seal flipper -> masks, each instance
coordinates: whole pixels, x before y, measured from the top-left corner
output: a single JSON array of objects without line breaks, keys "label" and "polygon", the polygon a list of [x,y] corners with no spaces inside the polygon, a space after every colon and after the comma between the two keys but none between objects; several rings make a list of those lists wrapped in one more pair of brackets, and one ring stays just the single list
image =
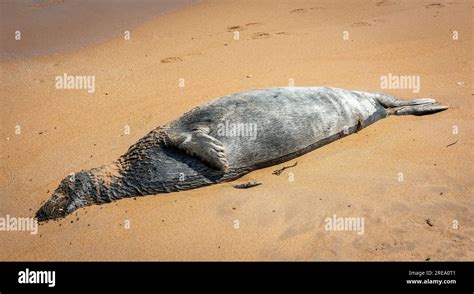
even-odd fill
[{"label": "seal flipper", "polygon": [[170,134],[168,131],[168,144],[182,150],[188,154],[196,157],[210,167],[214,169],[226,172],[229,167],[228,161],[225,153],[225,149],[222,142],[208,134],[210,132],[209,128],[200,126],[190,131],[182,131],[176,134]]},{"label": "seal flipper", "polygon": [[415,115],[417,116],[426,115],[446,110],[449,106],[438,105],[435,99],[427,98],[421,98],[409,100],[399,100],[393,97],[389,96],[377,96],[377,101],[385,107],[387,115]]},{"label": "seal flipper", "polygon": [[439,112],[448,109],[448,106],[439,105],[433,104],[427,104],[425,105],[403,106],[394,109],[389,111],[388,113],[392,115],[398,115],[396,116],[405,115],[414,115],[419,116],[431,114]]}]

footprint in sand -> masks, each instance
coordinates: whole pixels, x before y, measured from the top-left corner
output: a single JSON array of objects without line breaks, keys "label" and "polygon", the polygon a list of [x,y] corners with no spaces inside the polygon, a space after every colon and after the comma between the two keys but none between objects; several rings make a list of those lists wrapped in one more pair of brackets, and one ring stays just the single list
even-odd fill
[{"label": "footprint in sand", "polygon": [[162,58],[161,63],[168,63],[181,62],[182,60],[182,58],[178,57],[169,57],[164,59],[163,60]]},{"label": "footprint in sand", "polygon": [[352,24],[351,27],[362,27],[371,26],[371,24],[367,22],[356,22]]},{"label": "footprint in sand", "polygon": [[241,31],[246,29],[246,28],[236,25],[234,26],[228,26],[227,29],[228,32]]},{"label": "footprint in sand", "polygon": [[290,12],[290,13],[295,14],[300,14],[308,12],[309,10],[312,11],[323,10],[327,8],[324,7],[312,7],[308,9],[303,8],[295,9],[291,11]]},{"label": "footprint in sand", "polygon": [[302,13],[306,13],[307,11],[307,9],[299,8],[300,9],[296,9],[289,12],[292,13],[299,14]]},{"label": "footprint in sand", "polygon": [[272,37],[270,35],[270,34],[263,32],[257,32],[252,35],[252,39],[264,39]]},{"label": "footprint in sand", "polygon": [[259,26],[263,24],[256,22],[251,22],[244,25],[248,27],[253,26]]},{"label": "footprint in sand", "polygon": [[299,236],[304,235],[309,232],[314,231],[315,226],[313,222],[309,222],[305,223],[293,225],[292,225],[288,228],[279,236],[279,240],[281,241],[289,239],[292,239]]},{"label": "footprint in sand", "polygon": [[432,3],[427,5],[424,7],[428,9],[435,8],[441,8],[446,7],[443,4],[439,3]]},{"label": "footprint in sand", "polygon": [[63,4],[64,2],[64,0],[33,0],[29,7],[38,8],[43,8],[56,5]]},{"label": "footprint in sand", "polygon": [[394,1],[383,0],[378,2],[377,1],[376,6],[390,6],[397,5],[398,3]]}]

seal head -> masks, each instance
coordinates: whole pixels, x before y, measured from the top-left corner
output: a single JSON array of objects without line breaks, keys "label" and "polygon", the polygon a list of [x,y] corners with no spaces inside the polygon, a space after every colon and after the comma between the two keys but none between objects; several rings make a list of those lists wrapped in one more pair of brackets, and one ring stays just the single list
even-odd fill
[{"label": "seal head", "polygon": [[85,206],[91,203],[89,197],[95,193],[90,193],[94,184],[92,178],[88,172],[83,171],[74,175],[74,180],[73,182],[69,176],[63,179],[57,189],[53,192],[51,198],[36,212],[36,218],[40,221],[44,221],[64,217],[77,209]]}]

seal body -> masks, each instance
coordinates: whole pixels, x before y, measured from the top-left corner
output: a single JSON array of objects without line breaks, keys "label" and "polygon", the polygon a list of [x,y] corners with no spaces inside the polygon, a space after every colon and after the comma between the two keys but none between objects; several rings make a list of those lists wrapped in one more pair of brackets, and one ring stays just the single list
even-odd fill
[{"label": "seal body", "polygon": [[185,190],[236,179],[254,170],[284,162],[357,131],[391,114],[399,115],[408,114],[423,115],[444,110],[448,107],[436,105],[433,99],[426,98],[403,101],[387,95],[327,87],[286,87],[254,90],[223,97],[192,110],[173,122],[153,130],[134,145],[114,163],[98,168],[77,173],[74,180],[64,179],[50,199],[37,213],[38,219],[43,220],[65,216],[78,208],[86,205],[107,203],[124,197],[139,196]]},{"label": "seal body", "polygon": [[[375,99],[377,94],[373,94],[339,89],[318,87],[292,88],[276,88],[257,90],[227,96],[191,111],[169,125],[173,132],[182,132],[182,130],[190,130],[202,125],[210,130],[209,135],[219,140],[225,148],[230,171],[249,170],[280,163],[298,155],[335,140],[342,136],[347,135],[386,116],[385,108]],[[232,129],[252,129],[256,134],[248,134],[236,131],[232,134]],[[225,132],[220,132],[224,126],[232,126],[226,128]]]}]

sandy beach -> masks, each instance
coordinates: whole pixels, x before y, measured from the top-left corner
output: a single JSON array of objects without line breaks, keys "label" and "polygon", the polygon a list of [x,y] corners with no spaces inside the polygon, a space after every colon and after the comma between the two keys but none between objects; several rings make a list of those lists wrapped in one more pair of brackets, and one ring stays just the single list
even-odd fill
[{"label": "sandy beach", "polygon": [[[450,107],[447,111],[427,116],[390,117],[356,133],[281,165],[255,171],[236,181],[183,192],[125,199],[110,204],[83,208],[63,219],[40,225],[36,233],[0,230],[0,261],[75,260],[300,260],[308,261],[349,260],[474,260],[473,93],[472,1],[426,1],[396,0],[362,1],[228,1],[206,0],[171,11],[130,27],[130,39],[119,36],[86,47],[53,54],[0,60],[0,118],[0,216],[32,217],[67,174],[109,163],[127,151],[128,147],[156,127],[175,119],[194,107],[221,96],[252,89],[279,86],[330,86],[389,94],[404,99],[431,97]],[[95,92],[55,88],[55,77],[64,74],[95,76]],[[409,89],[381,89],[381,77],[388,75],[417,75],[420,80],[419,93]],[[365,228],[362,234],[352,231],[326,231],[325,220],[334,216],[364,219]],[[263,185],[245,190],[234,189],[231,185],[257,180]],[[296,164],[278,176],[271,174],[276,168]],[[43,34],[53,40],[55,34]]]}]

